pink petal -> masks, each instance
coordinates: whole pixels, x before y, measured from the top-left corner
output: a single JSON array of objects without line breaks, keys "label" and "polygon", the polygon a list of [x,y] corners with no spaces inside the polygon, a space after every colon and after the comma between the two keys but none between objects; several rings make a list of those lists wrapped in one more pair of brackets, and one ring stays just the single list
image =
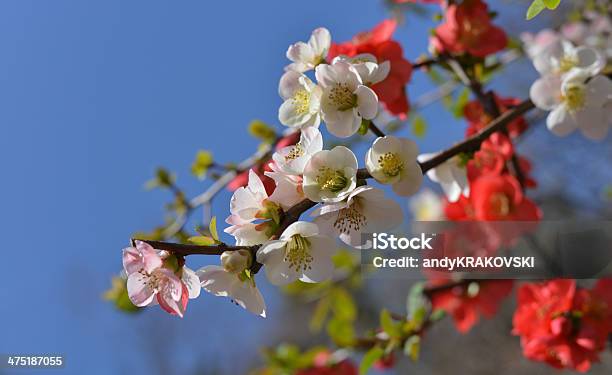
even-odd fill
[{"label": "pink petal", "polygon": [[141,254],[144,268],[148,273],[152,273],[156,269],[161,267],[163,262],[155,249],[147,243],[142,241],[136,241],[136,247]]},{"label": "pink petal", "polygon": [[128,295],[133,304],[140,307],[149,305],[152,302],[155,295],[155,290],[151,288],[149,284],[150,276],[140,273],[133,273],[128,276],[127,287]]}]

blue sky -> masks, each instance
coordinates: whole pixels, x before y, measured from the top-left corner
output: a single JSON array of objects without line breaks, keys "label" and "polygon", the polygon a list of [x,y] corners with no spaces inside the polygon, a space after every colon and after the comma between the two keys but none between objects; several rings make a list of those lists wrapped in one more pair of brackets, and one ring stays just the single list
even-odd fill
[{"label": "blue sky", "polygon": [[[205,360],[233,369],[238,364],[222,364],[232,353],[218,349],[225,344],[257,355],[253,347],[272,325],[291,321],[287,316],[265,321],[251,316],[226,301],[205,295],[191,304],[189,314],[183,321],[154,310],[137,316],[123,316],[100,298],[112,275],[120,270],[120,251],[134,231],[152,228],[162,220],[162,204],[168,200],[166,192],[144,192],[143,185],[159,164],[178,172],[179,184],[194,195],[205,186],[189,176],[189,166],[198,148],[211,149],[219,161],[237,161],[248,155],[258,144],[244,132],[249,121],[256,118],[275,124],[278,105],[277,82],[287,61],[283,55],[289,43],[307,39],[312,29],[326,25],[336,41],[343,41],[389,16],[381,2],[373,0],[312,0],[308,4],[283,1],[128,1],[110,0],[102,2],[13,0],[0,3],[0,127],[0,158],[3,172],[1,228],[4,254],[0,293],[3,328],[0,353],[59,353],[67,356],[66,373],[112,374],[132,371],[138,373],[159,365],[151,358],[174,358],[177,372]],[[412,59],[426,51],[427,20],[411,19],[398,30],[397,37],[406,48],[406,55]],[[433,151],[463,136],[463,126],[445,126],[444,134],[429,137],[419,143],[424,151]],[[436,107],[423,112],[430,124],[446,124],[454,121]],[[424,76],[417,72],[409,91],[413,98],[430,87]],[[225,218],[229,194],[224,193],[216,200],[212,213]],[[280,303],[274,291],[264,285],[271,317]],[[155,327],[156,340],[146,332]]]}]

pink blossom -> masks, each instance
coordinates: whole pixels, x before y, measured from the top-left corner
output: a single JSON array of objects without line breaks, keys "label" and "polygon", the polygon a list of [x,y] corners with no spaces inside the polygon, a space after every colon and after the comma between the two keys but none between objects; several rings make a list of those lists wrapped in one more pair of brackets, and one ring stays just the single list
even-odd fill
[{"label": "pink blossom", "polygon": [[[166,311],[174,315],[183,316],[189,298],[196,298],[200,291],[199,281],[194,272],[186,267],[182,267],[177,273],[170,269],[164,267],[164,260],[161,256],[167,253],[159,253],[147,243],[140,241],[135,241],[136,247],[130,247],[123,250],[123,265],[128,277],[127,284],[128,296],[134,305],[142,307],[157,303]],[[182,277],[177,276],[178,272]]]}]

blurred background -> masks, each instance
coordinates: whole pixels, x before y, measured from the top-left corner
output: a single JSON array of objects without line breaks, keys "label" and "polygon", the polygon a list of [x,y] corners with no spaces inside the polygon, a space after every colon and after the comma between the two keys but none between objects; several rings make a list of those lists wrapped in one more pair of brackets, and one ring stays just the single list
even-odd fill
[{"label": "blurred background", "polygon": [[[192,197],[211,183],[191,177],[190,166],[198,149],[211,149],[216,160],[233,163],[249,156],[260,142],[246,133],[247,123],[256,118],[277,126],[278,81],[287,62],[285,54],[288,44],[307,39],[314,28],[325,25],[336,42],[344,41],[394,15],[403,19],[395,35],[410,61],[427,53],[428,37],[437,7],[392,7],[381,0],[241,1],[54,1],[10,0],[0,2],[0,163],[3,173],[1,222],[4,259],[0,280],[1,354],[56,353],[65,355],[65,374],[241,374],[261,365],[260,348],[290,341],[305,347],[325,341],[324,335],[311,335],[307,324],[313,305],[285,297],[262,277],[257,278],[269,308],[267,320],[249,314],[224,299],[205,294],[191,303],[184,319],[175,318],[154,307],[135,315],[121,313],[101,297],[121,268],[121,250],[135,231],[149,230],[162,222],[165,204],[172,200],[167,191],[145,192],[144,185],[160,164],[177,174],[177,183]],[[545,218],[611,218],[612,210],[608,197],[612,176],[611,136],[601,143],[590,143],[577,134],[563,139],[553,137],[538,123],[520,145],[519,152],[532,160],[539,186],[532,196],[545,209]],[[459,335],[448,320],[435,327],[424,344],[419,364],[403,363],[395,373],[459,373],[538,374],[552,371],[545,365],[532,363],[522,357],[518,338],[510,336],[512,303],[510,298],[496,319],[482,322],[469,335]],[[466,125],[436,103],[419,111],[429,126],[424,137],[416,139],[423,153],[436,151],[462,139]],[[374,322],[381,307],[403,311],[409,285],[383,285],[374,281],[367,283],[357,296],[361,325]],[[526,1],[488,1],[510,36],[555,24],[557,15],[547,12],[531,22],[524,21]],[[503,95],[525,98],[536,73],[527,60],[514,62],[490,84]],[[412,101],[436,87],[425,74],[416,71],[408,91]],[[228,214],[230,192],[223,192],[213,201],[212,214],[224,219]],[[593,373],[610,374],[612,359],[607,353],[603,363],[594,366]],[[191,269],[218,260],[202,257],[189,260]],[[364,146],[355,148],[360,159],[365,151]]]}]

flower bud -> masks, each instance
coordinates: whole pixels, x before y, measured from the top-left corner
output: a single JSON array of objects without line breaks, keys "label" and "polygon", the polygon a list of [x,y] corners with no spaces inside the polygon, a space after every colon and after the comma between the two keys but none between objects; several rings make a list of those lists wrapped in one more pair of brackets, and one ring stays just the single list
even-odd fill
[{"label": "flower bud", "polygon": [[236,273],[236,274],[240,273],[246,269],[249,268],[252,263],[252,257],[251,253],[247,250],[243,250],[231,251],[226,251],[221,254],[221,263],[224,268],[227,272]]}]

